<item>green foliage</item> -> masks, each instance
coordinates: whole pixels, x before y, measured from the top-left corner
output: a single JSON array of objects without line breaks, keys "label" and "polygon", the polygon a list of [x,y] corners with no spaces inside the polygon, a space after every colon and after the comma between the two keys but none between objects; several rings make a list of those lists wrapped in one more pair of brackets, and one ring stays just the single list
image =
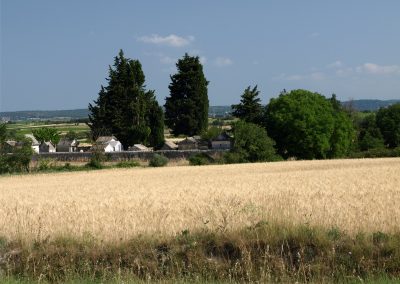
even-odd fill
[{"label": "green foliage", "polygon": [[133,160],[129,160],[127,161],[122,161],[116,164],[116,167],[119,168],[124,168],[139,167],[140,165],[141,164],[137,161]]},{"label": "green foliage", "polygon": [[279,159],[279,156],[277,155],[274,147],[275,143],[267,134],[266,130],[260,126],[252,123],[247,123],[243,121],[239,121],[234,125],[233,129],[233,133],[234,139],[232,152],[236,153],[241,157],[240,160],[248,162],[267,161],[275,161]]},{"label": "green foliage", "polygon": [[386,145],[387,145],[391,148],[395,147],[400,146],[400,103],[398,103],[385,108],[380,108],[376,116],[376,122],[383,136]]},{"label": "green foliage", "polygon": [[60,139],[60,134],[59,134],[57,129],[55,128],[44,127],[40,128],[32,130],[33,135],[40,143],[43,142],[48,142],[48,141],[52,142],[53,145],[57,145]]},{"label": "green foliage", "polygon": [[162,155],[156,154],[155,153],[149,162],[149,166],[154,167],[162,167],[166,165],[167,165],[168,161],[169,161],[168,158]]},{"label": "green foliage", "polygon": [[163,116],[163,112],[161,108],[158,104],[153,91],[149,91],[145,89],[145,78],[140,61],[125,58],[122,49],[119,53],[114,60],[114,66],[109,68],[108,86],[104,87],[102,86],[97,100],[93,104],[89,104],[89,124],[92,133],[93,139],[103,135],[115,135],[121,142],[125,148],[137,143],[158,147],[162,144],[163,140],[162,134],[164,129]]},{"label": "green foliage", "polygon": [[201,134],[201,138],[204,140],[210,140],[215,137],[216,137],[223,132],[222,128],[213,126],[209,128]]},{"label": "green foliage", "polygon": [[188,158],[190,166],[191,165],[196,165],[194,166],[204,165],[208,165],[213,163],[215,161],[210,156],[205,153],[199,153],[194,155],[193,155]]},{"label": "green foliage", "polygon": [[269,135],[276,141],[279,154],[286,158],[291,157],[296,157],[302,159],[318,159],[340,157],[344,156],[349,152],[353,138],[354,132],[351,121],[344,111],[336,104],[336,100],[334,96],[329,100],[319,94],[304,90],[294,90],[289,93],[283,91],[278,98],[273,98],[267,106],[265,118],[266,125]]},{"label": "green foliage", "polygon": [[65,138],[67,138],[69,140],[73,140],[78,138],[78,134],[73,130],[69,130],[65,136]]},{"label": "green foliage", "polygon": [[232,111],[233,109],[232,115],[244,121],[256,124],[262,124],[263,107],[260,102],[259,93],[257,89],[257,84],[252,90],[249,85],[245,90],[241,97],[240,103],[232,106]]},{"label": "green foliage", "polygon": [[91,158],[87,164],[86,163],[86,167],[92,168],[95,169],[102,169],[103,167],[103,162],[107,160],[107,158],[104,152],[100,151],[95,151],[93,152],[92,153]]},{"label": "green foliage", "polygon": [[376,123],[376,115],[373,113],[364,117],[360,123],[359,127],[358,144],[359,150],[363,151],[367,151],[371,149],[377,148],[384,148],[384,141],[381,133]]},{"label": "green foliage", "polygon": [[177,65],[177,73],[171,76],[171,82],[169,86],[170,96],[166,98],[165,109],[165,118],[167,126],[171,129],[173,134],[177,136],[183,134],[189,136],[202,133],[208,127],[208,112],[209,104],[207,92],[207,88],[208,82],[205,77],[203,71],[203,67],[198,56],[193,57],[186,54],[183,58],[178,60]]}]

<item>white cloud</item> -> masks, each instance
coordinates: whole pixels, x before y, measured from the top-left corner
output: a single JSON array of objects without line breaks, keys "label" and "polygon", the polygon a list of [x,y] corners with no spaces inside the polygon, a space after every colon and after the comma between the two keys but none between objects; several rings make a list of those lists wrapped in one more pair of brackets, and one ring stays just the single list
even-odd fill
[{"label": "white cloud", "polygon": [[360,73],[375,74],[379,75],[392,74],[400,74],[400,66],[396,65],[388,65],[384,66],[372,63],[364,63],[363,65],[359,66],[356,68],[356,72]]},{"label": "white cloud", "polygon": [[175,47],[181,47],[189,45],[189,44],[195,40],[194,36],[182,37],[174,34],[170,34],[170,35],[164,37],[157,34],[151,34],[153,35],[140,37],[136,40],[146,43],[148,43],[160,45],[165,45]]},{"label": "white cloud", "polygon": [[339,60],[336,61],[331,63],[326,66],[329,68],[338,68],[343,67],[344,63]]},{"label": "white cloud", "polygon": [[299,74],[288,75],[284,73],[280,74],[280,75],[273,78],[274,80],[291,81],[297,81],[308,80],[317,81],[324,80],[326,77],[324,73],[320,72],[314,72],[312,73],[303,75]]},{"label": "white cloud", "polygon": [[233,64],[233,62],[230,58],[222,57],[217,57],[215,60],[215,62],[216,66],[221,67],[228,66]]}]

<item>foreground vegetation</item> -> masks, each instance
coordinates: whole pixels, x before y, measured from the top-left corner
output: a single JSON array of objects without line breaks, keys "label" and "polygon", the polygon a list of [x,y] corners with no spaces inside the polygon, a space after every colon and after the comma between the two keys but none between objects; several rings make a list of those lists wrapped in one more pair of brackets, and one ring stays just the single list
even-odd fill
[{"label": "foreground vegetation", "polygon": [[288,282],[310,282],[327,283],[336,282],[340,283],[347,282],[359,283],[365,280],[385,277],[389,281],[400,280],[400,233],[386,234],[381,232],[367,233],[360,233],[353,237],[337,228],[323,229],[306,225],[291,226],[279,225],[262,221],[244,229],[227,233],[204,230],[195,232],[185,230],[172,237],[142,236],[115,243],[103,243],[90,234],[78,239],[70,238],[66,236],[50,240],[39,240],[29,244],[16,240],[12,241],[2,240],[0,247],[2,277],[12,279],[60,282],[70,279],[102,282],[107,281],[124,282],[128,280],[186,282],[261,282],[265,283]]}]

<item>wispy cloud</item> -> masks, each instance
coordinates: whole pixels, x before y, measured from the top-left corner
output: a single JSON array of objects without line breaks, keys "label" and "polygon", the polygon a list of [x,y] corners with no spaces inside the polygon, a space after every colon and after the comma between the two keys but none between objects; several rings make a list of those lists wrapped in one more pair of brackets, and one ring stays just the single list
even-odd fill
[{"label": "wispy cloud", "polygon": [[191,36],[183,37],[173,34],[172,34],[165,36],[161,36],[157,34],[153,34],[151,35],[143,36],[138,38],[137,40],[141,42],[154,44],[159,45],[164,45],[174,47],[181,47],[189,45],[189,44],[195,40],[194,36]]},{"label": "wispy cloud", "polygon": [[326,76],[323,72],[312,72],[314,73],[306,74],[294,74],[290,75],[283,73],[273,78],[274,80],[285,81],[300,81],[307,80],[318,81],[323,80],[327,77]]},{"label": "wispy cloud", "polygon": [[338,60],[336,61],[331,63],[327,65],[327,68],[339,68],[344,66],[342,65],[344,65],[342,61]]},{"label": "wispy cloud", "polygon": [[233,64],[233,62],[230,58],[224,57],[217,57],[215,60],[215,65],[219,67],[223,67],[228,66]]},{"label": "wispy cloud", "polygon": [[400,66],[398,65],[380,65],[372,63],[365,63],[362,65],[355,68],[356,72],[361,73],[374,74],[378,75],[395,74],[400,74]]}]

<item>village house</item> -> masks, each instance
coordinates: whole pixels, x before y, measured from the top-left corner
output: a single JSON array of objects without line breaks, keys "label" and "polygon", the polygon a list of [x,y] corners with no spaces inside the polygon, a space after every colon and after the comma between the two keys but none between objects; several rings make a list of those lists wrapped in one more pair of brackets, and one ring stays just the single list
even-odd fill
[{"label": "village house", "polygon": [[52,153],[56,152],[56,147],[49,141],[42,141],[44,142],[40,143],[39,148],[39,153]]},{"label": "village house", "polygon": [[178,149],[181,150],[193,150],[198,149],[198,142],[195,138],[191,137],[188,137],[178,143]]},{"label": "village house", "polygon": [[22,146],[22,142],[20,142],[13,140],[8,140],[6,141],[5,141],[3,145],[2,144],[3,150],[7,153],[12,153],[15,149],[20,147]]},{"label": "village house", "polygon": [[178,145],[171,141],[165,141],[164,145],[162,146],[160,150],[176,150],[178,149]]},{"label": "village house", "polygon": [[93,151],[115,152],[121,152],[122,150],[122,144],[118,141],[116,137],[112,136],[99,136],[93,145],[91,149]]},{"label": "village house", "polygon": [[129,151],[143,151],[148,152],[153,150],[154,149],[144,146],[146,145],[138,144],[134,144],[134,145],[129,147],[128,150]]},{"label": "village house", "polygon": [[39,153],[39,146],[40,144],[35,137],[31,134],[25,134],[25,137],[31,140],[32,142],[31,146],[34,152],[35,153]]},{"label": "village house", "polygon": [[77,147],[79,143],[76,139],[74,139],[62,138],[59,142],[56,147],[56,151],[59,152],[77,152]]},{"label": "village house", "polygon": [[232,139],[225,131],[217,136],[211,139],[211,147],[212,149],[221,150],[227,150],[231,149],[232,145]]},{"label": "village house", "polygon": [[87,152],[91,150],[89,149],[91,149],[93,145],[90,143],[79,143],[77,146],[77,152]]}]

